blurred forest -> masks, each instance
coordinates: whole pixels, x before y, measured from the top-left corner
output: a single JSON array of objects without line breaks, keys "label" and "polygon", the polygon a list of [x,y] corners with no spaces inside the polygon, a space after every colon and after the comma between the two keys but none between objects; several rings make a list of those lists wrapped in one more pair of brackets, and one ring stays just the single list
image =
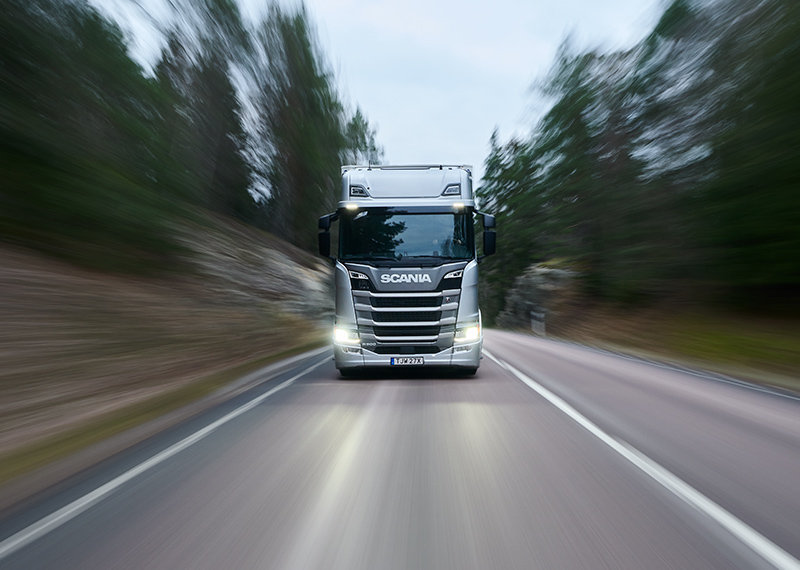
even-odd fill
[{"label": "blurred forest", "polygon": [[232,217],[272,232],[310,251],[316,249],[316,226],[308,221],[335,208],[340,163],[364,160],[379,162],[383,153],[363,112],[349,110],[340,97],[305,8],[287,10],[273,3],[258,26],[245,24],[234,0],[176,0],[170,4],[176,16],[162,31],[168,44],[151,74],[130,59],[122,31],[84,0],[3,0],[0,20],[0,170],[3,180],[0,195],[0,241],[37,249],[98,268],[138,272],[172,268],[181,248],[172,229],[176,219],[199,219],[208,213]]},{"label": "blurred forest", "polygon": [[[84,0],[4,0],[0,20],[0,240],[105,269],[142,272],[173,267],[184,251],[175,236],[175,220],[202,218],[206,213],[227,216],[270,231],[313,253],[316,247],[314,218],[335,208],[340,163],[381,162],[383,152],[364,113],[343,103],[305,7],[290,9],[271,3],[258,25],[244,22],[234,0],[172,0],[173,18],[158,22],[167,44],[153,70],[146,70],[130,58],[122,31]],[[664,299],[721,300],[734,308],[797,310],[800,279],[800,4],[793,0],[674,0],[642,43],[622,52],[582,51],[566,40],[549,74],[535,86],[553,105],[529,136],[503,142],[493,135],[480,195],[485,209],[497,212],[502,229],[497,257],[488,259],[482,276],[483,307],[489,322],[502,308],[507,290],[532,263],[555,260],[580,271],[583,291],[592,299],[632,304]]]},{"label": "blurred forest", "polygon": [[499,253],[483,266],[483,312],[492,320],[502,308],[507,289],[531,264],[549,260],[581,271],[583,293],[595,302],[637,304],[677,299],[771,314],[797,313],[800,288],[800,4],[795,0],[673,0],[651,33],[631,50],[608,53],[578,50],[566,40],[548,76],[536,86],[553,104],[529,137],[500,142],[495,132],[480,194],[484,208],[498,213]]}]

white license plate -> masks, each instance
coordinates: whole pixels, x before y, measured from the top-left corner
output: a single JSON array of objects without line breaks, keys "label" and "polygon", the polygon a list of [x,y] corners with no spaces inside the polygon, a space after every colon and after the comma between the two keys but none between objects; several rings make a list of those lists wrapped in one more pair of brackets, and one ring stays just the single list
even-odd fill
[{"label": "white license plate", "polygon": [[424,365],[424,357],[392,357],[391,360],[391,365]]}]

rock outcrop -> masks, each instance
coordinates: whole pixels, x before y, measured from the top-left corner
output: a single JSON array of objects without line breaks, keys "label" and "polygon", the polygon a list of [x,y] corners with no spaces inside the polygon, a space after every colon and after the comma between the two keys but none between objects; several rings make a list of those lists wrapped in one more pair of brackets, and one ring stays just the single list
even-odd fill
[{"label": "rock outcrop", "polygon": [[[212,292],[215,301],[255,306],[273,305],[274,309],[317,322],[331,320],[333,312],[333,294],[332,271],[329,265],[323,260],[272,236],[245,226],[227,223],[220,231],[193,231],[185,234],[182,240],[184,244],[192,253],[188,264],[201,275],[205,288]],[[197,240],[197,235],[202,235],[202,243]]]},{"label": "rock outcrop", "polygon": [[520,276],[516,279],[513,286],[508,291],[504,308],[498,316],[498,325],[505,328],[532,330],[541,334],[545,334],[548,315],[553,313],[559,303],[560,298],[568,294],[573,287],[577,273],[571,270],[551,267],[546,264],[536,264],[531,266]]}]

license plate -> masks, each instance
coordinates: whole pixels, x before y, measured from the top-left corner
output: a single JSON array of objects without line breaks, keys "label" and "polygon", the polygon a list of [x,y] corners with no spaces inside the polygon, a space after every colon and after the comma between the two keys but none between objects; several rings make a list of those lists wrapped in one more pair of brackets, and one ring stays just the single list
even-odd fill
[{"label": "license plate", "polygon": [[392,357],[391,360],[391,365],[424,365],[424,357]]}]

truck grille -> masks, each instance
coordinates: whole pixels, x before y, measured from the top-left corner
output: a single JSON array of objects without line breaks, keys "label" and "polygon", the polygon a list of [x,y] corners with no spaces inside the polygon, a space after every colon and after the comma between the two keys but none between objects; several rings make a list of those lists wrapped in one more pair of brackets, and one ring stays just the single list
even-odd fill
[{"label": "truck grille", "polygon": [[460,289],[449,289],[444,291],[428,292],[415,294],[407,293],[385,293],[362,290],[353,290],[353,298],[355,306],[359,333],[363,346],[378,354],[434,354],[452,347],[460,293]]},{"label": "truck grille", "polygon": [[442,311],[395,311],[391,312],[372,312],[372,319],[376,322],[412,322],[439,321],[441,317]]},{"label": "truck grille", "polygon": [[435,354],[441,350],[437,345],[404,345],[400,346],[392,345],[380,345],[373,350],[378,354]]},{"label": "truck grille", "polygon": [[381,308],[391,308],[406,307],[410,308],[429,307],[437,307],[442,305],[442,296],[435,297],[425,297],[411,298],[405,297],[401,298],[387,297],[370,297],[372,307]]},{"label": "truck grille", "polygon": [[373,326],[374,335],[384,337],[397,337],[408,336],[412,337],[427,336],[434,336],[439,334],[440,330],[440,326],[417,326],[401,327]]}]

